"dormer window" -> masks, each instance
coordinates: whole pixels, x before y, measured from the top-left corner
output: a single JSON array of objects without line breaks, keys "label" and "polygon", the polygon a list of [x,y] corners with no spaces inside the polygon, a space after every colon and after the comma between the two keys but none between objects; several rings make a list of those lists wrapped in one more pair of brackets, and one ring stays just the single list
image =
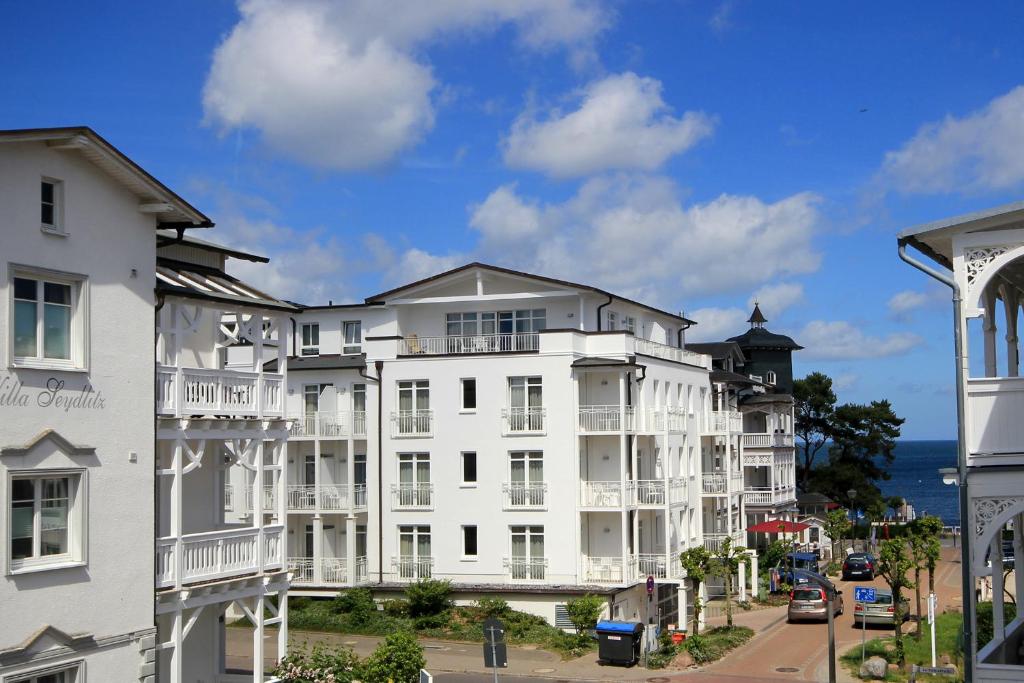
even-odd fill
[{"label": "dormer window", "polygon": [[61,181],[50,178],[41,178],[40,211],[41,229],[46,232],[55,233],[63,233],[63,185]]},{"label": "dormer window", "polygon": [[301,327],[301,356],[315,356],[319,355],[319,323],[303,323]]}]

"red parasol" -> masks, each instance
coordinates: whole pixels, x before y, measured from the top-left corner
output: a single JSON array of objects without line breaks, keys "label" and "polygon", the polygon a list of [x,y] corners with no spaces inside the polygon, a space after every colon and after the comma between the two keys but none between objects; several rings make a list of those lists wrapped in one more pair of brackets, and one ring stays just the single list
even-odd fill
[{"label": "red parasol", "polygon": [[772,534],[787,533],[796,533],[807,529],[811,526],[809,524],[776,519],[767,521],[747,527],[747,532]]}]

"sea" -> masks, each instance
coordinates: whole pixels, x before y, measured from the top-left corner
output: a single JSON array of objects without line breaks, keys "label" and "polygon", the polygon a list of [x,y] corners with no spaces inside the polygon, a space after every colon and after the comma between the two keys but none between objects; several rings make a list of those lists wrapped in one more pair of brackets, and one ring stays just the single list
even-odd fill
[{"label": "sea", "polygon": [[940,517],[948,527],[959,525],[957,486],[943,484],[942,479],[937,470],[941,468],[957,467],[957,442],[953,440],[899,440],[894,450],[895,460],[888,469],[891,479],[878,483],[884,496],[900,496],[912,504],[918,516],[928,514]]}]

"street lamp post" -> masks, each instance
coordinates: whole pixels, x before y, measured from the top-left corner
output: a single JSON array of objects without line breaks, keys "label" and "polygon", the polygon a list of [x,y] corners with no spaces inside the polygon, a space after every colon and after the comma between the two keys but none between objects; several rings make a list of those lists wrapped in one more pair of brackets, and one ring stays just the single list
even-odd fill
[{"label": "street lamp post", "polygon": [[851,549],[855,551],[855,537],[857,522],[856,512],[854,507],[857,494],[857,490],[852,488],[846,492],[850,503],[850,510],[853,515],[853,524],[851,532]]}]

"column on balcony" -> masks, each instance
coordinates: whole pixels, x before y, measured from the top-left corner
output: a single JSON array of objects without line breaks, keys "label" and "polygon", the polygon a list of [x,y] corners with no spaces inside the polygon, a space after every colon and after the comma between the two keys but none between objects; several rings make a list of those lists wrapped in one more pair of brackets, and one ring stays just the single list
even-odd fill
[{"label": "column on balcony", "polygon": [[356,582],[356,518],[353,512],[349,512],[345,520],[346,528],[346,566],[347,570],[346,575],[347,583],[353,586]]},{"label": "column on balcony", "polygon": [[985,309],[983,321],[984,352],[985,377],[997,377],[997,369],[996,340],[997,327],[995,315],[997,295],[996,285],[992,283],[986,288],[983,294]]},{"label": "column on balcony", "polygon": [[1002,287],[1006,329],[1007,377],[1019,377],[1019,354],[1017,328],[1019,307],[1020,307],[1019,292],[1015,287],[1009,286]]},{"label": "column on balcony", "polygon": [[323,519],[322,514],[318,508],[313,515],[313,574],[312,581],[315,586],[323,586],[323,574],[322,570],[323,556]]},{"label": "column on balcony", "polygon": [[[629,515],[627,501],[627,470],[626,465],[628,453],[628,442],[625,428],[626,376],[625,372],[620,372],[618,392],[620,409],[619,456],[619,466],[620,472],[619,477],[621,494],[624,506],[624,512],[620,516],[621,548],[621,555],[624,563],[629,562],[629,550],[628,546],[629,536]],[[634,534],[634,544],[636,539]]]}]

